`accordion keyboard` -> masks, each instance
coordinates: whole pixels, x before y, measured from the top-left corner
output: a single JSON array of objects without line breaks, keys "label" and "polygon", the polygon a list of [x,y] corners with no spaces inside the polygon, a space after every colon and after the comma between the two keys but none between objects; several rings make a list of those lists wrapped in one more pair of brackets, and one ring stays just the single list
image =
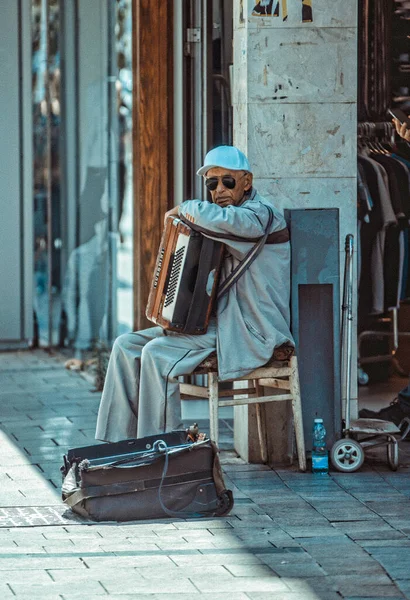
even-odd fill
[{"label": "accordion keyboard", "polygon": [[182,275],[187,253],[187,248],[190,240],[189,236],[180,233],[176,246],[170,275],[167,287],[162,314],[165,319],[172,320],[177,297],[177,293]]},{"label": "accordion keyboard", "polygon": [[176,292],[177,292],[179,279],[180,279],[181,266],[185,255],[185,251],[186,247],[182,246],[175,254],[173,260],[172,268],[165,300],[164,305],[165,307],[169,305],[174,301]]}]

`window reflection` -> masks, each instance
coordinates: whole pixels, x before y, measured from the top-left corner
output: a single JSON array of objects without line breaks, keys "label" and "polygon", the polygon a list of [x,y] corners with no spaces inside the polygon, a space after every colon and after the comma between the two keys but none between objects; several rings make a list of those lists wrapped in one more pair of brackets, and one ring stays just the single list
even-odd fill
[{"label": "window reflection", "polygon": [[[46,346],[60,344],[82,351],[90,349],[100,340],[110,343],[119,333],[131,330],[133,309],[132,284],[132,75],[132,37],[131,0],[77,0],[68,7],[57,0],[32,0],[33,119],[35,240],[35,310],[39,344]],[[64,20],[66,44],[61,37],[64,14],[69,10],[76,11],[70,29]],[[75,110],[64,111],[60,107],[75,98]],[[63,69],[66,64],[75,65],[75,77]],[[66,131],[75,132],[75,141],[68,144]],[[110,85],[114,85],[111,105],[109,98]],[[74,81],[76,86],[75,93],[67,86]],[[113,55],[103,57],[108,47]],[[74,56],[63,56],[69,49]]]},{"label": "window reflection", "polygon": [[[37,326],[37,335],[47,346],[49,335],[49,311],[53,311],[54,320],[58,317],[60,310],[61,278],[61,222],[59,145],[60,133],[60,63],[59,40],[59,5],[57,0],[51,0],[47,3],[41,0],[34,0],[32,6],[32,73],[33,107],[34,215],[34,279],[35,287],[34,308]],[[48,193],[51,197],[48,203]]]}]

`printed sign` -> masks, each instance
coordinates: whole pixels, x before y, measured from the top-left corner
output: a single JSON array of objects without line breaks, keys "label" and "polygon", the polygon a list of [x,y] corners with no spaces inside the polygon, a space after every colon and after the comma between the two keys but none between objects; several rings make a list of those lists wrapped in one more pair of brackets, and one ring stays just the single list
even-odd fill
[{"label": "printed sign", "polygon": [[[282,18],[283,22],[287,20],[288,16],[287,0],[258,0],[252,11],[250,16],[259,16],[263,17],[266,16]],[[313,0],[299,0],[301,3],[301,14],[302,22],[313,22],[312,4]]]}]

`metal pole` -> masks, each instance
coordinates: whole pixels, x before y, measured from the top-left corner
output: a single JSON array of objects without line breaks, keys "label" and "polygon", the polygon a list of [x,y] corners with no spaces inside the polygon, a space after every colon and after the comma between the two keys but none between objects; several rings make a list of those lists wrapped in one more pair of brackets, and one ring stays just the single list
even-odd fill
[{"label": "metal pole", "polygon": [[345,389],[346,381],[346,354],[345,350],[346,346],[346,313],[348,309],[347,301],[348,277],[348,255],[345,248],[344,278],[343,283],[342,310],[341,319],[340,351],[340,359],[341,381],[341,395],[342,405],[346,403],[346,387]]},{"label": "metal pole", "polygon": [[[220,101],[221,119],[222,141],[223,144],[227,143],[225,136],[227,130],[226,127],[226,111],[229,107],[226,103],[226,90],[225,85],[226,79],[225,79],[227,70],[225,58],[225,46],[226,42],[225,37],[225,27],[224,11],[223,0],[220,0],[219,4],[220,26],[219,32],[221,41],[220,48],[220,59],[222,79],[220,83]],[[212,64],[212,77],[214,74]]]},{"label": "metal pole", "polygon": [[208,2],[205,0],[202,4],[201,24],[202,28],[202,87],[202,156],[198,158],[202,159],[208,150],[208,127],[210,115],[209,96],[209,87],[208,82],[210,77],[212,77],[212,65],[209,65],[208,56],[209,56],[208,33]]},{"label": "metal pole", "polygon": [[393,349],[392,354],[394,355],[396,352],[398,348],[399,343],[398,320],[398,312],[397,308],[393,308],[392,310],[393,332]]},{"label": "metal pole", "polygon": [[174,134],[174,185],[175,203],[179,204],[183,201],[184,193],[184,162],[181,158],[184,154],[184,96],[183,92],[184,88],[184,73],[183,64],[184,60],[183,49],[184,34],[183,23],[183,7],[181,2],[174,2],[174,67],[174,106],[173,110]]},{"label": "metal pole", "polygon": [[116,83],[117,79],[117,63],[115,31],[117,2],[107,2],[108,19],[107,23],[108,47],[107,66],[107,110],[108,130],[107,134],[108,162],[108,212],[107,217],[108,245],[107,262],[108,270],[106,294],[106,305],[107,341],[110,345],[116,337],[117,309],[116,296],[117,292],[116,285],[117,236],[118,224],[118,115]]},{"label": "metal pole", "polygon": [[52,253],[53,243],[53,239],[52,218],[53,214],[52,205],[52,165],[51,142],[51,117],[52,119],[49,74],[49,62],[50,56],[49,33],[49,5],[48,0],[42,0],[41,21],[44,55],[44,96],[46,108],[46,162],[45,166],[46,186],[46,197],[47,215],[46,219],[47,225],[47,253],[48,289],[48,348],[51,348],[53,344],[53,310],[52,283],[53,261]]},{"label": "metal pole", "polygon": [[346,343],[346,355],[345,359],[346,377],[346,398],[345,421],[345,428],[347,431],[350,427],[350,399],[351,377],[352,342],[353,301],[353,235],[349,233],[346,237],[345,249],[346,253],[346,269],[348,273],[347,288],[347,329],[346,334],[347,338]]}]

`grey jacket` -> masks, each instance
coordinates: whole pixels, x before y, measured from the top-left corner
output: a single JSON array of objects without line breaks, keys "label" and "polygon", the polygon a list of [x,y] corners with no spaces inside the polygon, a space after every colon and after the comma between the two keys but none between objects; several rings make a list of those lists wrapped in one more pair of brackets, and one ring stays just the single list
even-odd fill
[{"label": "grey jacket", "polygon": [[[226,295],[220,299],[217,309],[217,344],[219,379],[225,380],[243,376],[265,363],[271,358],[274,348],[286,342],[294,342],[289,328],[290,320],[290,242],[275,244],[266,244],[259,255]],[[205,201],[197,200],[189,200],[180,205],[179,210],[180,217],[188,223],[199,226],[208,237],[226,243],[227,250],[222,269],[222,282],[243,258],[255,242],[246,240],[260,237],[264,234],[269,218],[268,205],[274,213],[274,217],[269,234],[287,227],[284,218],[274,206],[253,190],[249,198],[239,206],[230,206],[223,208]],[[220,237],[223,233],[243,237],[244,241],[234,241]]]}]

